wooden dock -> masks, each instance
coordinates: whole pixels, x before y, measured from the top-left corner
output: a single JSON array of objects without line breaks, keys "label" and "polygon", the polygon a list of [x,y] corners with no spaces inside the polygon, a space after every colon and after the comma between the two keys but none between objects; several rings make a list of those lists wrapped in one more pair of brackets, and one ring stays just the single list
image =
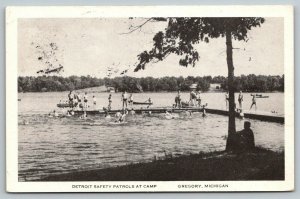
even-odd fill
[{"label": "wooden dock", "polygon": [[[138,114],[146,113],[150,111],[152,112],[150,113],[165,113],[166,111],[174,113],[179,113],[184,111],[197,112],[202,112],[202,108],[171,108],[173,107],[156,108],[152,107],[154,108],[142,109],[134,109],[135,113]],[[251,113],[244,113],[244,118],[253,119],[269,122],[282,123],[283,125],[284,121],[284,116],[278,116],[274,114],[274,115]],[[206,112],[212,114],[216,114],[221,115],[228,116],[228,111],[226,110],[213,109],[205,108]],[[104,110],[86,110],[87,115],[98,115],[98,114],[102,115],[106,114]],[[123,110],[111,110],[110,109],[109,114],[114,114],[118,112],[120,112]],[[74,111],[76,115],[82,115],[84,111],[80,110],[76,110],[78,111]],[[237,111],[236,113],[236,117],[239,117],[239,113]]]}]

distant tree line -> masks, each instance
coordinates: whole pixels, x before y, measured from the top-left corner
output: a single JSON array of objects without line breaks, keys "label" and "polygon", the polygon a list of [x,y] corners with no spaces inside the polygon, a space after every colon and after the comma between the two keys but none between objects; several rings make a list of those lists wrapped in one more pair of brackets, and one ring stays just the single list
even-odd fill
[{"label": "distant tree line", "polygon": [[[234,87],[235,91],[239,91],[241,90],[247,92],[266,92],[279,91],[283,92],[284,90],[284,75],[280,76],[273,76],[257,75],[251,74],[246,76],[244,75],[239,76],[234,78]],[[222,81],[221,86],[222,89],[227,90],[227,77],[226,79]]]},{"label": "distant tree line", "polygon": [[[227,90],[227,78],[222,76],[217,76],[213,77],[209,76],[199,77],[190,76],[186,77],[166,77],[158,78],[148,77],[138,78],[126,76],[111,78],[97,78],[89,76],[72,76],[68,77],[54,76],[27,77],[18,77],[18,92],[38,92],[61,91],[75,90],[99,86],[113,87],[118,92],[126,91],[131,92],[158,92],[165,91],[167,92],[180,90],[183,91],[189,91],[191,84],[197,84],[197,89],[203,91],[208,91],[211,83],[218,83],[221,85],[221,89]],[[234,78],[235,91],[257,92],[278,91],[284,91],[284,76],[274,76],[254,75],[252,74],[247,76],[243,75]]]}]

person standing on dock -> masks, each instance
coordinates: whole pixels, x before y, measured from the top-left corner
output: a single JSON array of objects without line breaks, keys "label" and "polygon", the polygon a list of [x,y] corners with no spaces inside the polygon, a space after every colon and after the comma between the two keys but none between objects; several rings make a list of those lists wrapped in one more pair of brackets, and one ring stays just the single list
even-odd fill
[{"label": "person standing on dock", "polygon": [[255,111],[257,109],[256,100],[256,95],[254,95],[256,94],[252,95],[252,103],[250,107],[250,111],[252,108],[254,104],[255,106]]},{"label": "person standing on dock", "polygon": [[195,106],[196,96],[196,94],[194,90],[193,89],[190,93],[190,102],[192,106]]},{"label": "person standing on dock", "polygon": [[197,91],[196,96],[197,106],[200,107],[201,107],[201,98],[200,91]]},{"label": "person standing on dock", "polygon": [[179,89],[178,92],[175,98],[175,108],[181,108],[181,94]]},{"label": "person standing on dock", "polygon": [[111,100],[112,96],[113,95],[109,94],[108,101],[108,108],[109,112],[111,110],[112,98]]},{"label": "person standing on dock", "polygon": [[133,94],[130,94],[129,99],[129,101],[128,102],[132,109],[133,103]]},{"label": "person standing on dock", "polygon": [[95,96],[93,96],[93,103],[94,109],[96,106],[97,102]]},{"label": "person standing on dock", "polygon": [[73,108],[73,98],[72,91],[71,89],[68,95],[69,103],[69,107],[72,108]]},{"label": "person standing on dock", "polygon": [[83,98],[84,102],[84,106],[83,104],[84,108],[88,108],[88,96],[86,91],[85,94]]},{"label": "person standing on dock", "polygon": [[226,110],[227,109],[229,100],[229,95],[228,90],[225,94]]},{"label": "person standing on dock", "polygon": [[73,108],[77,108],[78,106],[78,97],[75,91],[73,101]]},{"label": "person standing on dock", "polygon": [[243,95],[241,90],[238,97],[239,107],[241,109],[242,109]]},{"label": "person standing on dock", "polygon": [[152,104],[152,99],[149,97],[147,101],[149,104],[147,107],[148,110]]},{"label": "person standing on dock", "polygon": [[77,96],[78,102],[78,106],[79,108],[83,108],[82,99],[82,97],[80,93],[79,92]]},{"label": "person standing on dock", "polygon": [[125,90],[122,94],[122,98],[121,101],[123,102],[122,107],[124,109],[126,105],[126,109],[127,107],[128,95],[126,91]]}]

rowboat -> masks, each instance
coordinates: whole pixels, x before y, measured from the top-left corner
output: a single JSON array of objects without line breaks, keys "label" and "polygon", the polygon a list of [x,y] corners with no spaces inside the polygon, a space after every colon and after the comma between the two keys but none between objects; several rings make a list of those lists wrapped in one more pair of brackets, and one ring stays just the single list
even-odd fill
[{"label": "rowboat", "polygon": [[135,102],[134,100],[133,105],[153,105],[153,103],[151,102]]},{"label": "rowboat", "polygon": [[[269,98],[269,96],[264,96],[261,94],[256,94],[256,96],[255,94],[256,98]],[[254,96],[252,93],[251,96]]]},{"label": "rowboat", "polygon": [[57,107],[60,108],[66,108],[70,107],[70,104],[68,103],[61,103],[57,104]]},{"label": "rowboat", "polygon": [[269,96],[256,96],[256,98],[269,98]]},{"label": "rowboat", "polygon": [[[56,107],[61,108],[70,108],[68,107],[72,108],[71,107],[69,103],[60,103],[56,105],[58,106]],[[79,104],[79,108],[82,108],[83,107],[82,104]]]}]

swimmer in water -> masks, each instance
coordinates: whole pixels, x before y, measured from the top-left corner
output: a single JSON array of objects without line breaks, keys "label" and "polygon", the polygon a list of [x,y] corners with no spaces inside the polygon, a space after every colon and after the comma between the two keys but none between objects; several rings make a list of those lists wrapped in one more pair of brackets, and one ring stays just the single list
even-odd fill
[{"label": "swimmer in water", "polygon": [[67,112],[66,116],[69,117],[71,116],[70,111],[67,111]]},{"label": "swimmer in water", "polygon": [[239,109],[238,113],[239,111],[239,117],[240,119],[244,119],[244,114],[242,110],[243,109]]},{"label": "swimmer in water", "polygon": [[115,115],[116,118],[118,118],[122,115],[121,112],[117,112]]},{"label": "swimmer in water", "polygon": [[179,118],[179,115],[170,113],[167,111],[166,110],[165,115],[166,119],[172,119]]},{"label": "swimmer in water", "polygon": [[135,112],[133,108],[132,108],[130,112],[131,115],[135,115]]},{"label": "swimmer in water", "polygon": [[87,119],[87,115],[85,110],[82,116],[80,116],[80,119]]},{"label": "swimmer in water", "polygon": [[57,112],[54,110],[53,113],[54,116],[57,117],[59,116]]},{"label": "swimmer in water", "polygon": [[206,117],[206,110],[204,109],[203,108],[202,117]]},{"label": "swimmer in water", "polygon": [[165,116],[171,116],[171,112],[170,114],[167,110],[165,113]]},{"label": "swimmer in water", "polygon": [[23,119],[23,123],[22,121],[23,125],[28,125],[30,123],[28,121],[24,120]]},{"label": "swimmer in water", "polygon": [[105,113],[105,119],[111,119],[111,117],[108,112],[107,110]]},{"label": "swimmer in water", "polygon": [[117,113],[119,113],[118,116],[119,116],[115,122],[118,123],[116,122],[121,123],[123,123],[125,120],[125,118],[127,114],[126,109],[125,111],[124,109],[123,114],[119,112]]},{"label": "swimmer in water", "polygon": [[152,115],[152,111],[143,111],[142,114],[144,116],[151,116]]},{"label": "swimmer in water", "polygon": [[207,116],[206,113],[206,109],[205,108],[208,104],[207,103],[204,105],[202,105],[202,117],[206,117]]},{"label": "swimmer in water", "polygon": [[189,117],[192,117],[192,112],[190,111],[185,111],[185,115]]}]

